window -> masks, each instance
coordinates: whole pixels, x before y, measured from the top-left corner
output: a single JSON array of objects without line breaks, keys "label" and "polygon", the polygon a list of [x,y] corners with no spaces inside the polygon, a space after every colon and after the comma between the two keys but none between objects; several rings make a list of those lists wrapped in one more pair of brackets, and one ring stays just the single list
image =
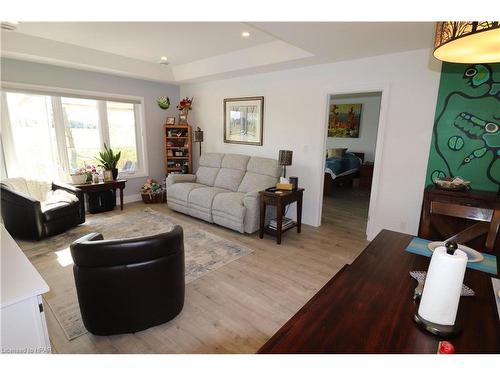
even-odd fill
[{"label": "window", "polygon": [[121,152],[121,158],[117,166],[122,176],[142,176],[147,175],[143,143],[143,132],[140,113],[141,101],[137,99],[116,100],[112,98],[106,99],[79,96],[45,94],[34,92],[7,90],[2,92],[2,143],[4,150],[7,173],[9,177],[21,176],[33,178],[47,178],[68,180],[71,173],[86,165],[95,165],[99,151],[104,150],[104,142],[116,152]]},{"label": "window", "polygon": [[96,164],[95,158],[101,149],[101,139],[99,129],[99,116],[98,112],[97,101],[84,99],[72,98],[61,98],[61,102],[63,111],[63,117],[65,133],[65,143],[70,169],[75,170],[85,165],[92,165]]},{"label": "window", "polygon": [[[38,178],[45,176],[55,177],[59,174],[60,166],[58,163],[55,131],[52,112],[52,106],[50,97],[35,95],[28,95],[20,93],[10,93],[7,97],[7,102],[10,119],[10,130],[12,137],[15,141],[15,153],[14,158],[6,158],[8,169],[8,175],[21,175],[32,176]],[[4,124],[2,124],[2,135],[4,128]]]},{"label": "window", "polygon": [[136,120],[135,115],[134,104],[115,102],[107,102],[107,114],[109,130],[109,144],[113,150],[121,151],[121,157],[119,163],[118,168],[125,171],[134,170],[138,164],[136,141],[136,129],[135,124]]}]

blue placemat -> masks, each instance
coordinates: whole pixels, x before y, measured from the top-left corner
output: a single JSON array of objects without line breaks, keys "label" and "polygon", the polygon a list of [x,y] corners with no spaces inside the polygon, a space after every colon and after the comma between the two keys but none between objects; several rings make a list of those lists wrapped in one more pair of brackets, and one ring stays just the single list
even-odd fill
[{"label": "blue placemat", "polygon": [[[467,263],[467,267],[473,269],[485,272],[496,275],[497,273],[497,265],[496,256],[489,254],[481,253],[484,257],[483,261],[479,262],[471,263]],[[429,250],[427,246],[431,241],[423,239],[416,237],[415,236],[405,250],[411,253],[428,257],[432,257],[432,251]]]}]

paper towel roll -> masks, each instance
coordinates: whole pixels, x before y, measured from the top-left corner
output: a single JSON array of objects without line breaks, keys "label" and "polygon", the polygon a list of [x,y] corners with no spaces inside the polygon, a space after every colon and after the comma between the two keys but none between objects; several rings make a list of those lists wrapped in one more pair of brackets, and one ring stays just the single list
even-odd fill
[{"label": "paper towel roll", "polygon": [[456,317],[467,261],[467,256],[462,250],[455,250],[453,255],[447,253],[445,246],[440,246],[435,249],[430,262],[418,312],[421,317],[430,322],[443,325],[454,325]]}]

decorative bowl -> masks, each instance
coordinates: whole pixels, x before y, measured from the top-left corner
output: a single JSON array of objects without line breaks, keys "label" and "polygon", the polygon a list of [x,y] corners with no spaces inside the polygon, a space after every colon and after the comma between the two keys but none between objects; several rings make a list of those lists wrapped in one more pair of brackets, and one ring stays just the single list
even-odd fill
[{"label": "decorative bowl", "polygon": [[455,177],[453,180],[449,179],[442,180],[440,179],[435,179],[434,182],[436,186],[440,188],[445,190],[460,191],[469,189],[470,187],[471,182],[463,179],[459,177]]}]

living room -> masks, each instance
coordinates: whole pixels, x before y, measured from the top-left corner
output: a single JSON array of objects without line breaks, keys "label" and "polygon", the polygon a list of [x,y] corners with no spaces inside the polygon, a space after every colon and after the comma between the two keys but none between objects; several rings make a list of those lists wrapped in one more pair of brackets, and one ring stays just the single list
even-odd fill
[{"label": "living room", "polygon": [[[497,137],[499,98],[498,22],[440,22],[423,13],[414,21],[396,12],[389,23],[383,15],[354,19],[323,20],[320,15],[280,17],[282,10],[271,5],[276,22],[249,15],[241,19],[230,11],[224,22],[212,14],[185,19],[156,19],[149,14],[97,19],[83,12],[80,20],[63,12],[56,19],[13,8],[1,30],[2,131],[1,135],[2,275],[2,359],[18,353],[63,354],[247,354],[262,353],[397,354],[447,352],[484,354],[500,352],[500,300],[497,261],[500,245],[500,167]],[[365,217],[350,212],[349,204],[324,203],[325,152],[345,139],[330,135],[332,97],[354,104],[375,92],[379,101],[378,121],[367,121],[360,104],[360,123],[338,123],[355,139],[372,130],[374,155],[360,164],[371,168]],[[327,366],[343,357],[313,356]],[[357,193],[358,171],[354,171],[348,187]],[[467,19],[472,16],[450,13],[448,19]],[[353,143],[350,155],[366,154]],[[477,19],[491,18],[492,13],[478,14]],[[243,363],[263,356],[241,357]]]}]

